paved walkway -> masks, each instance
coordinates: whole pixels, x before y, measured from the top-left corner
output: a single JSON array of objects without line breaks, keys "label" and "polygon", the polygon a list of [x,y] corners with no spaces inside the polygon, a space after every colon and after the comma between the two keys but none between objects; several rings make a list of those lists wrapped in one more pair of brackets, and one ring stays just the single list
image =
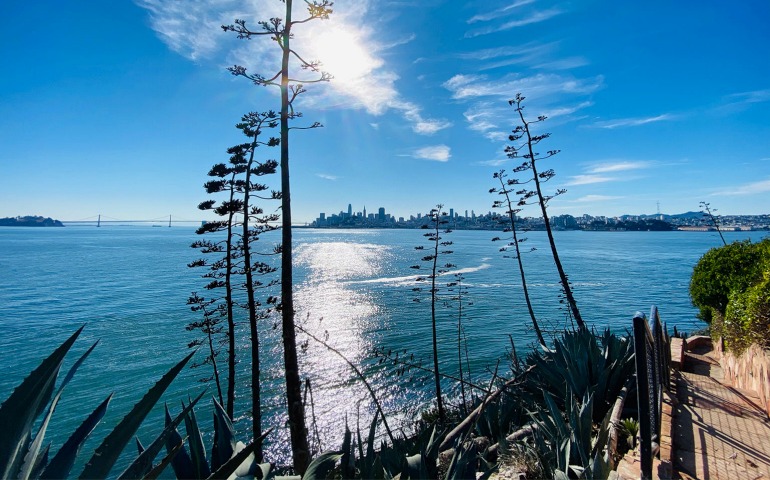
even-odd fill
[{"label": "paved walkway", "polygon": [[751,393],[739,391],[724,384],[722,370],[718,363],[710,354],[709,347],[685,353],[684,364],[676,384],[679,403],[674,409],[673,426],[674,468],[682,478],[743,480],[741,479],[770,479],[770,421],[754,400]]}]

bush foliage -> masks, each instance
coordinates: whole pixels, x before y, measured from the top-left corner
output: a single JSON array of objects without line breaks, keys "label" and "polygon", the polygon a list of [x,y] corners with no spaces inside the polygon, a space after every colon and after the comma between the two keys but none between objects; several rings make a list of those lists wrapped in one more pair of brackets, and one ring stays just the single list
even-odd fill
[{"label": "bush foliage", "polygon": [[723,338],[728,349],[736,353],[740,353],[753,343],[768,346],[770,342],[767,334],[770,329],[770,238],[766,238],[754,244],[749,241],[737,242],[718,248],[711,249],[700,259],[693,272],[690,285],[690,295],[694,305],[700,309],[700,318],[711,324],[711,331],[714,338]]}]

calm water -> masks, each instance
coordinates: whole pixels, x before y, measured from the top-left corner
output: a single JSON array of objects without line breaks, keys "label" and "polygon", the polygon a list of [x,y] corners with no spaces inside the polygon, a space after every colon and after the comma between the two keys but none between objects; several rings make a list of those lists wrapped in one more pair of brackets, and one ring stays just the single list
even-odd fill
[{"label": "calm water", "polygon": [[[115,392],[108,414],[83,451],[88,454],[161,374],[185,355],[191,335],[183,327],[197,317],[185,304],[190,291],[204,292],[200,271],[188,269],[185,265],[199,255],[188,246],[196,237],[192,228],[104,227],[70,227],[56,229],[0,228],[0,295],[2,335],[0,339],[0,398],[4,398],[57,345],[82,324],[87,326],[73,350],[78,355],[97,339],[101,342],[65,392],[47,437],[56,449],[99,401]],[[387,410],[404,419],[430,401],[430,378],[417,374],[407,383],[377,369],[370,357],[376,348],[403,350],[430,364],[430,303],[416,301],[414,266],[422,254],[413,247],[427,244],[419,230],[300,230],[296,232],[295,278],[299,321],[367,370]],[[686,294],[692,267],[709,248],[720,245],[717,234],[686,232],[557,232],[556,242],[584,318],[593,325],[624,331],[637,309],[647,312],[652,304],[659,305],[663,321],[687,331],[702,327]],[[492,232],[458,231],[449,235],[455,253],[447,258],[463,272],[468,290],[465,322],[474,374],[482,377],[510,347],[510,334],[520,352],[534,341],[522,296],[515,261],[500,254]],[[372,410],[366,391],[343,361],[311,339],[302,355],[302,374],[312,385],[313,411],[324,448],[337,448],[346,416],[351,424],[367,421]],[[525,266],[536,312],[543,323],[555,329],[565,326],[565,311],[560,308],[558,280],[543,232],[532,232],[528,244],[538,249],[525,255]],[[269,460],[285,460],[278,452],[284,440],[279,333],[270,320],[263,323],[267,423],[278,426]],[[456,309],[440,309],[441,352],[447,373],[456,373]],[[197,379],[210,373],[204,369],[186,369],[163,398],[175,412],[181,400],[199,393],[204,387]],[[247,392],[249,344],[244,324],[238,342],[240,392]],[[160,407],[151,414],[138,436],[147,443],[163,422]],[[247,440],[247,398],[239,398],[237,426],[241,439]],[[727,233],[728,241],[765,236],[760,232]],[[198,407],[198,419],[210,419],[210,401]],[[278,238],[264,237],[260,242],[269,245]]]}]

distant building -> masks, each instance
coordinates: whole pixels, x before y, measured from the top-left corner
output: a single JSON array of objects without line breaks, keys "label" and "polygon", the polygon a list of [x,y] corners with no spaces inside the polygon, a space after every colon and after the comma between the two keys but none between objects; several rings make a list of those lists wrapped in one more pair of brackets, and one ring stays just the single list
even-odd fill
[{"label": "distant building", "polygon": [[380,207],[378,211],[378,219],[380,222],[384,222],[386,219],[385,207]]}]

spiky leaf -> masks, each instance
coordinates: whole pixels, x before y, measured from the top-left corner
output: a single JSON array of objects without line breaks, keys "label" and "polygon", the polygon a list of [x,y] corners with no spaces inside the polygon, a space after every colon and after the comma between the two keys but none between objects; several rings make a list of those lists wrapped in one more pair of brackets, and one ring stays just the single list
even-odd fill
[{"label": "spiky leaf", "polygon": [[0,406],[0,427],[3,433],[0,437],[0,478],[17,478],[21,462],[26,452],[27,444],[31,435],[30,431],[35,420],[42,412],[53,394],[56,379],[64,358],[84,327],[81,327],[42,362],[13,392]]},{"label": "spiky leaf", "polygon": [[89,435],[104,416],[113,394],[111,393],[81,424],[72,434],[49,463],[40,477],[42,480],[66,478],[68,477],[81,448],[83,444]]},{"label": "spiky leaf", "polygon": [[106,478],[120,454],[147,415],[173,380],[196,352],[192,352],[167,372],[145,395],[107,436],[96,450],[91,458],[86,464],[79,478]]}]

